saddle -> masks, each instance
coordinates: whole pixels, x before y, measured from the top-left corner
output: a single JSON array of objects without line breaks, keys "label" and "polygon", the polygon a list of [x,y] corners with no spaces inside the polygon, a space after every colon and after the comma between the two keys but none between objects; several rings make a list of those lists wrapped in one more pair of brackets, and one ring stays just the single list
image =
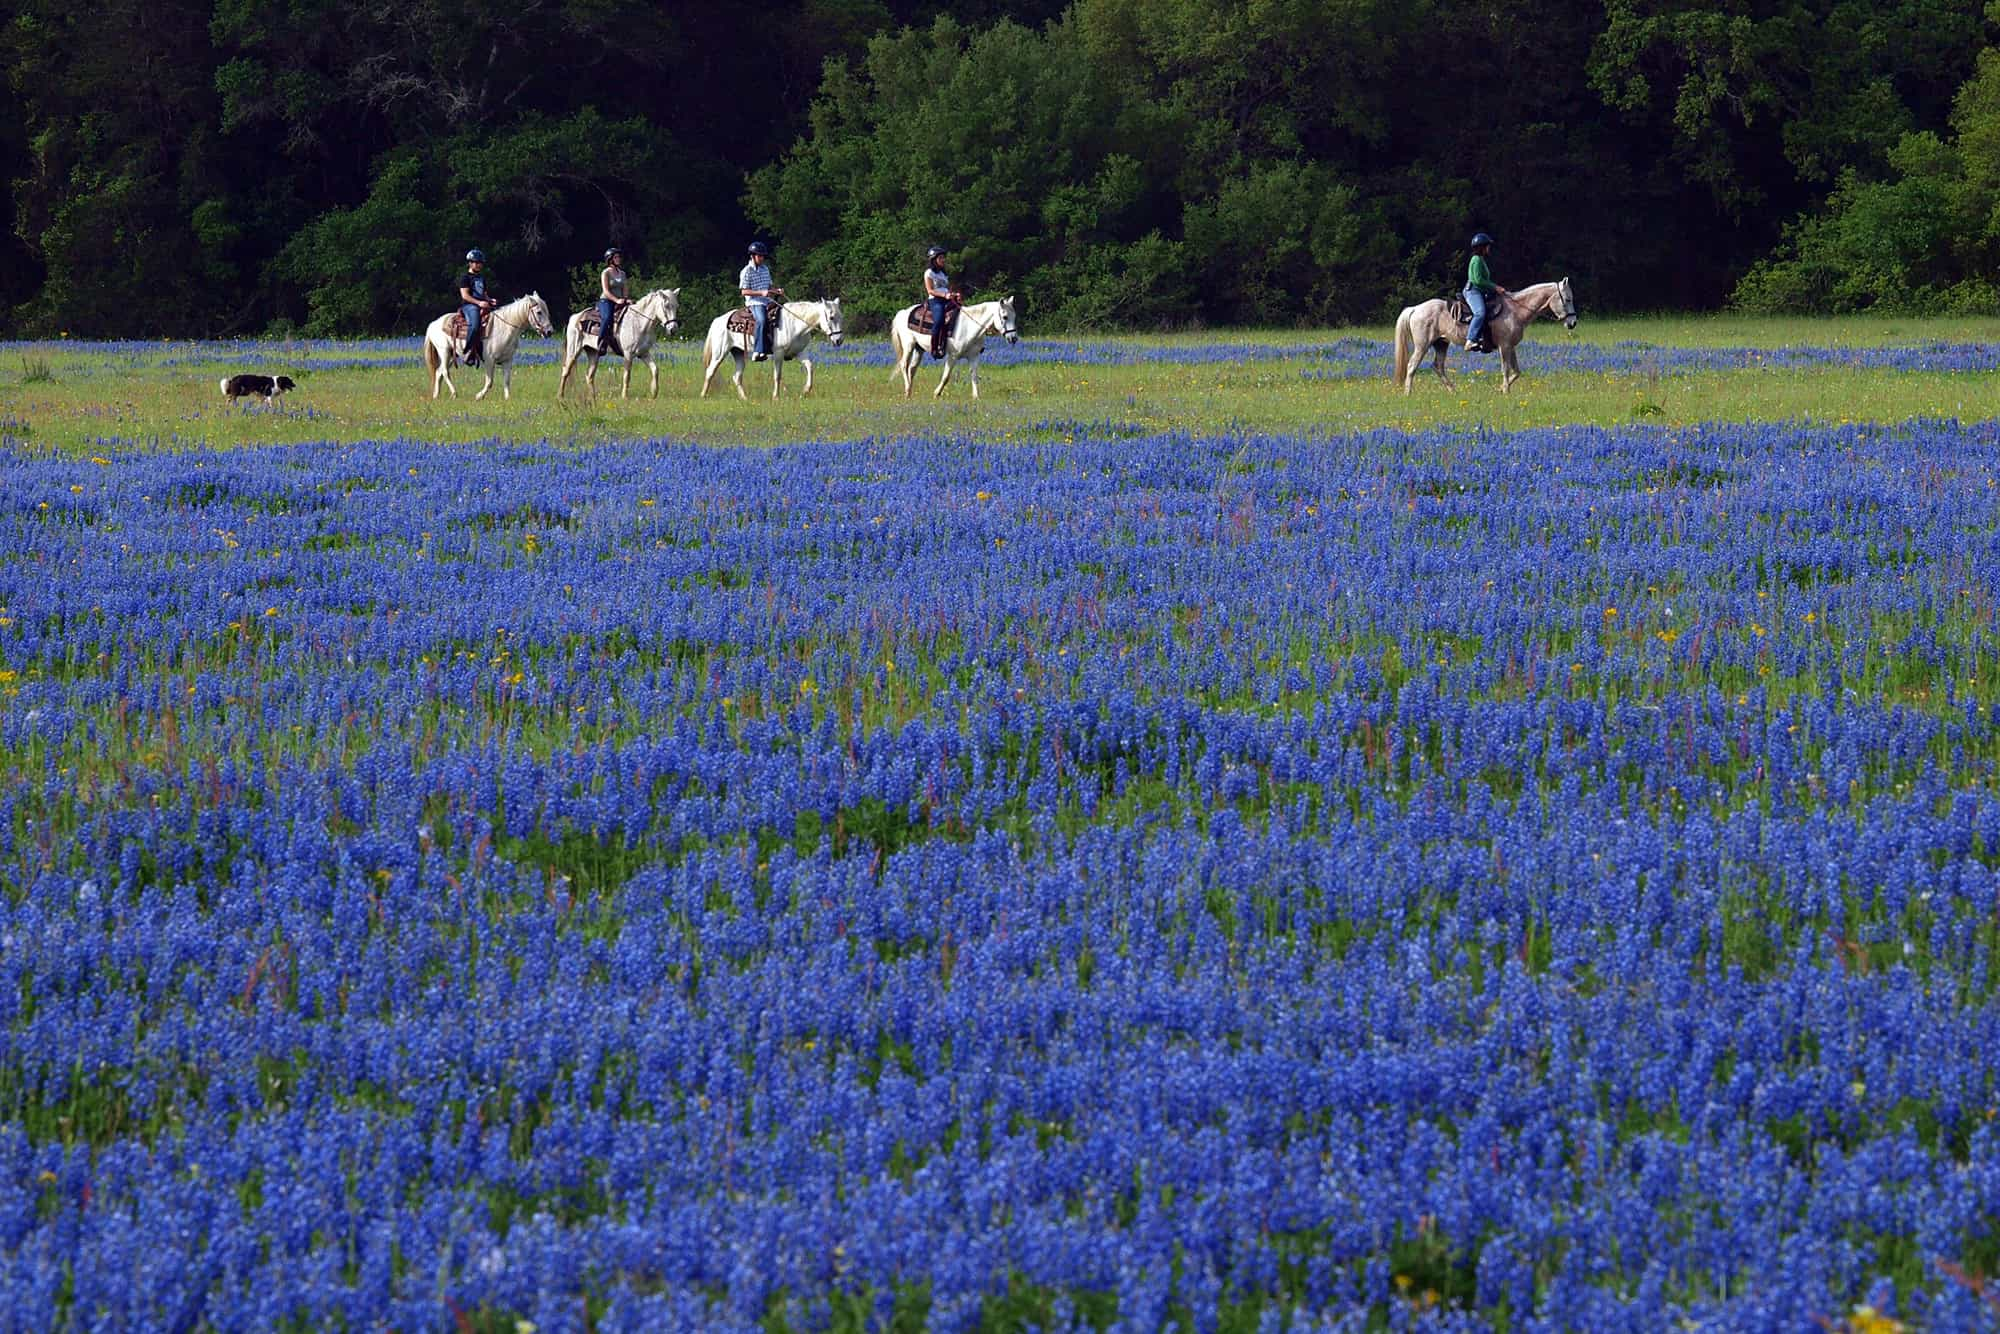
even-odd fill
[{"label": "saddle", "polygon": [[[1472,314],[1470,306],[1461,293],[1448,297],[1447,316],[1462,328],[1469,330]],[[1486,353],[1492,353],[1496,347],[1490,331],[1490,327],[1477,345],[1477,350]]]},{"label": "saddle", "polygon": [[[741,306],[728,312],[726,327],[730,333],[749,335],[754,334],[755,322],[753,311],[747,306]],[[770,304],[770,318],[775,322],[776,314],[783,306],[783,302],[774,300]]]},{"label": "saddle", "polygon": [[[628,307],[620,306],[614,308],[611,328],[599,341],[600,353],[623,351],[618,336]],[[599,319],[595,308],[587,308],[582,317],[578,334],[583,338],[597,338],[599,334]]]},{"label": "saddle", "polygon": [[[924,336],[934,334],[933,323],[928,305],[924,303],[911,308],[908,314],[908,326],[912,333]],[[955,301],[948,304],[945,315],[944,337],[949,338],[962,308],[962,303]]]},{"label": "saddle", "polygon": [[[466,345],[467,321],[462,310],[451,313],[446,329],[447,334],[454,342],[462,347]],[[482,351],[493,324],[491,311],[480,323],[480,344]]]}]

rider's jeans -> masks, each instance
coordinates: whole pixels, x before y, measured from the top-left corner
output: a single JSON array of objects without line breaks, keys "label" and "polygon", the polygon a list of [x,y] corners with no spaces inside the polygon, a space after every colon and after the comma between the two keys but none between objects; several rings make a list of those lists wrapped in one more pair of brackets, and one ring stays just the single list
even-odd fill
[{"label": "rider's jeans", "polygon": [[463,303],[461,309],[467,325],[466,338],[468,359],[477,359],[480,347],[480,328],[483,312],[480,306],[470,303]]},{"label": "rider's jeans", "polygon": [[597,304],[599,319],[599,348],[608,347],[611,334],[613,316],[616,308],[615,302],[607,298],[600,298]]},{"label": "rider's jeans", "polygon": [[755,322],[755,331],[753,337],[753,352],[761,354],[768,354],[769,350],[768,334],[769,306],[766,302],[753,300],[749,303]]},{"label": "rider's jeans", "polygon": [[942,346],[944,325],[949,307],[948,299],[928,296],[926,300],[933,327],[933,348]]},{"label": "rider's jeans", "polygon": [[1484,337],[1488,320],[1488,299],[1485,293],[1476,288],[1466,287],[1463,294],[1472,312],[1472,317],[1467,335],[1467,342],[1479,343]]}]

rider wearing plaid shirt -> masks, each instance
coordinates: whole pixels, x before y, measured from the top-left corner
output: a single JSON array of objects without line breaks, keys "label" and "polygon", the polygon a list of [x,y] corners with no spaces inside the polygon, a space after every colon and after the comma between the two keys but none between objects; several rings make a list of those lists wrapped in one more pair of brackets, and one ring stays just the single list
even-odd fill
[{"label": "rider wearing plaid shirt", "polygon": [[768,264],[769,250],[763,241],[753,241],[749,247],[750,260],[739,273],[739,288],[754,316],[753,360],[766,360],[770,350],[770,310],[775,298],[782,296],[782,290],[774,285],[772,272]]}]

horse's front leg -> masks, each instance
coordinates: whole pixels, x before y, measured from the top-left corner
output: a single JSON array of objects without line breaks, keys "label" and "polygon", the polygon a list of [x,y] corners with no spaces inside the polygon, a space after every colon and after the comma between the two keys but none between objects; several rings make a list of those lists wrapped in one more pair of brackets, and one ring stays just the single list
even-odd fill
[{"label": "horse's front leg", "polygon": [[503,394],[503,400],[511,402],[511,372],[512,366],[511,359],[500,366]]},{"label": "horse's front leg", "polygon": [[622,366],[621,399],[629,399],[629,388],[632,360],[629,354],[624,358]]},{"label": "horse's front leg", "polygon": [[644,359],[650,374],[650,389],[649,398],[656,401],[658,396],[659,372],[658,367],[653,354],[649,352]]},{"label": "horse's front leg", "polygon": [[493,385],[494,381],[493,365],[491,359],[489,358],[482,362],[481,368],[484,373],[484,381],[481,388],[475,395],[475,401],[483,400]]},{"label": "horse's front leg", "polygon": [[978,399],[980,394],[978,373],[979,357],[976,353],[966,357],[966,362],[971,390],[971,395],[974,400]]},{"label": "horse's front leg", "polygon": [[956,364],[956,357],[947,350],[944,367],[938,384],[934,390],[934,398],[940,398],[951,378]]},{"label": "horse's front leg", "polygon": [[813,384],[813,364],[811,360],[801,356],[799,359],[805,374],[805,382],[801,392],[801,397],[810,396]]},{"label": "horse's front leg", "polygon": [[784,357],[774,352],[770,358],[773,372],[773,380],[772,397],[774,401],[780,397],[782,385],[782,367],[784,363]]},{"label": "horse's front leg", "polygon": [[[1433,361],[1434,367],[1438,375],[1448,389],[1455,389],[1455,383],[1449,373],[1446,364],[1448,344],[1441,344],[1436,347]],[[1411,375],[1414,379],[1414,368]]]}]

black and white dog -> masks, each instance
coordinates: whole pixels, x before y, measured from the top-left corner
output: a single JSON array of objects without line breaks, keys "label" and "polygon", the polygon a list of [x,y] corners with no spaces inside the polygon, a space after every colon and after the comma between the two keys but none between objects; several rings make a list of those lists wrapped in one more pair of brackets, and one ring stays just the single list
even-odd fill
[{"label": "black and white dog", "polygon": [[278,396],[294,389],[296,384],[288,377],[281,375],[275,377],[253,374],[238,374],[219,381],[222,394],[232,400],[253,395],[261,396],[268,404]]}]

